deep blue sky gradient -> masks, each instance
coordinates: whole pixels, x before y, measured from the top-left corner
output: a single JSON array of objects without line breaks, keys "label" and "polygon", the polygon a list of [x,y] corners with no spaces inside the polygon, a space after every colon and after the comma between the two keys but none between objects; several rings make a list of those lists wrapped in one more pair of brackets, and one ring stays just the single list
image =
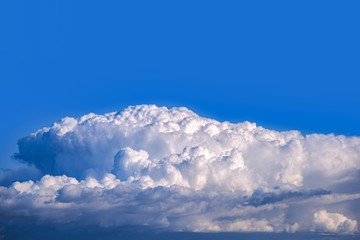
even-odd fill
[{"label": "deep blue sky gradient", "polygon": [[297,129],[305,133],[317,132],[351,135],[360,135],[360,13],[360,1],[88,1],[14,1],[0,2],[0,110],[0,166],[10,165],[9,156],[15,151],[17,139],[52,123],[65,116],[78,116],[90,112],[100,113],[119,110],[129,105],[148,103],[170,106],[185,106],[204,116],[234,122],[249,120],[269,128],[280,130]]}]

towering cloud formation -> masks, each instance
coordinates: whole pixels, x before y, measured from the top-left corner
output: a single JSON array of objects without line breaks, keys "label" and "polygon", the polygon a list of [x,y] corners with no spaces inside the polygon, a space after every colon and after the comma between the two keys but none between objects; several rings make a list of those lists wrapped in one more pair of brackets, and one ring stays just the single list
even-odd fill
[{"label": "towering cloud formation", "polygon": [[[142,105],[128,108],[122,111],[103,115],[89,114],[76,119],[68,117],[19,140],[19,152],[15,154],[16,158],[35,167],[45,175],[39,182],[15,182],[8,188],[0,188],[0,212],[9,217],[17,217],[24,213],[13,209],[25,209],[27,215],[42,220],[58,222],[74,221],[105,226],[120,226],[124,224],[145,225],[173,230],[204,231],[255,231],[276,232],[315,231],[345,232],[349,233],[358,232],[359,211],[351,210],[359,205],[360,161],[360,138],[317,134],[304,136],[298,131],[279,132],[265,129],[248,122],[233,124],[200,117],[186,108],[160,108],[153,105]],[[113,212],[122,217],[114,217]]]}]

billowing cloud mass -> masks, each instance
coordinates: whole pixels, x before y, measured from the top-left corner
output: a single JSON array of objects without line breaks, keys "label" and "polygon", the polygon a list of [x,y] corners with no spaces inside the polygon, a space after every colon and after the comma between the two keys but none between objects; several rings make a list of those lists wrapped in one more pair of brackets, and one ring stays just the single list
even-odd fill
[{"label": "billowing cloud mass", "polygon": [[322,211],[315,212],[314,215],[314,221],[317,227],[322,228],[324,231],[337,232],[335,231],[353,232],[357,231],[358,227],[357,225],[357,221],[349,219],[343,215],[342,214],[334,213],[329,213],[325,210],[320,210]]},{"label": "billowing cloud mass", "polygon": [[29,216],[39,222],[66,223],[112,227],[127,225],[142,226],[173,231],[226,232],[299,232],[306,231],[358,233],[358,222],[360,218],[360,137],[351,137],[317,134],[303,135],[298,131],[280,132],[266,129],[249,122],[235,124],[204,118],[185,108],[168,108],[151,105],[132,106],[122,111],[102,115],[90,114],[77,118],[66,117],[49,128],[44,128],[19,140],[19,151],[13,157],[41,172],[43,176],[39,181],[14,182],[9,187],[0,187],[0,214],[10,220]]}]

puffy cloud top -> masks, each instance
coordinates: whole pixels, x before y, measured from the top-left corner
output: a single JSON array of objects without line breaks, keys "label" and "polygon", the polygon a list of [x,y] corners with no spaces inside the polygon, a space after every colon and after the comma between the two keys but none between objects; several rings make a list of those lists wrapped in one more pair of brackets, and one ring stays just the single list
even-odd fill
[{"label": "puffy cloud top", "polygon": [[[19,152],[15,154],[16,158],[38,169],[45,176],[38,182],[31,181],[14,183],[8,188],[1,188],[2,197],[0,202],[10,210],[25,205],[30,214],[42,219],[53,219],[55,215],[36,210],[45,206],[55,211],[62,210],[56,221],[82,219],[99,201],[103,205],[94,219],[94,223],[106,226],[127,224],[161,226],[176,230],[205,231],[286,231],[290,232],[312,230],[342,232],[357,232],[357,219],[352,214],[351,208],[359,203],[358,189],[360,166],[360,138],[319,134],[303,135],[298,131],[280,132],[266,129],[249,122],[235,124],[204,118],[183,107],[170,109],[153,105],[130,106],[122,111],[102,115],[90,114],[77,118],[66,117],[49,128],[44,128],[19,140]],[[109,208],[123,216],[122,220],[111,218]],[[19,214],[13,214],[1,207],[3,214],[10,216]],[[325,211],[326,206],[332,213]],[[352,219],[344,215],[349,213]]]},{"label": "puffy cloud top", "polygon": [[324,231],[337,232],[335,231],[348,232],[354,232],[358,230],[357,223],[357,221],[349,219],[345,216],[341,214],[335,213],[330,213],[325,210],[321,210],[319,211],[314,213],[314,221],[317,227],[318,227]]},{"label": "puffy cloud top", "polygon": [[348,177],[348,173],[358,171],[360,166],[360,138],[317,134],[304,136],[298,131],[279,132],[265,129],[248,122],[233,124],[200,117],[186,108],[160,108],[153,105],[142,105],[128,108],[121,112],[115,112],[102,115],[89,114],[75,119],[66,117],[49,128],[44,128],[20,140],[17,158],[34,165],[46,174],[65,175],[82,179],[88,176],[100,178],[107,173],[113,173],[123,181],[140,181],[146,187],[178,185],[195,189],[224,189],[232,191],[243,191],[250,194],[256,189],[276,186],[299,187],[328,187],[343,178]]}]

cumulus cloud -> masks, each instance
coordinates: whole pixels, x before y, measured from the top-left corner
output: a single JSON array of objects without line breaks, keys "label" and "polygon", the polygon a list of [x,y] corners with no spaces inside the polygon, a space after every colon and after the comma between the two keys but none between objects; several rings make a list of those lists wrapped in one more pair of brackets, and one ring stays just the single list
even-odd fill
[{"label": "cumulus cloud", "polygon": [[[19,151],[13,157],[39,170],[44,176],[38,181],[15,182],[9,187],[0,187],[1,214],[10,218],[32,216],[39,221],[62,222],[73,222],[107,227],[124,225],[147,226],[177,231],[280,232],[308,231],[312,230],[351,233],[357,232],[358,213],[351,211],[359,202],[358,189],[354,183],[359,182],[360,162],[360,138],[317,134],[303,135],[298,131],[280,132],[266,129],[249,122],[235,124],[204,118],[185,108],[168,108],[151,105],[127,107],[122,111],[102,115],[90,114],[77,118],[65,118],[48,128],[44,128],[19,140]],[[326,207],[337,213],[327,213]]]},{"label": "cumulus cloud", "polygon": [[324,231],[335,232],[356,232],[358,229],[358,225],[357,221],[350,219],[343,215],[338,213],[330,213],[325,210],[321,210],[319,211],[314,213],[314,222],[315,226]]}]

